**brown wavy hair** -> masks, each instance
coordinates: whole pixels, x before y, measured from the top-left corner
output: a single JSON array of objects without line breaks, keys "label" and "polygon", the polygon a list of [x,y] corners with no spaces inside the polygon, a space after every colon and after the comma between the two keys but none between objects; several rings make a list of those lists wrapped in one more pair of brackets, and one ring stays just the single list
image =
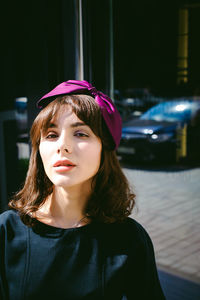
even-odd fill
[{"label": "brown wavy hair", "polygon": [[102,153],[100,167],[92,182],[92,192],[86,207],[86,212],[93,218],[98,221],[106,223],[111,223],[119,221],[123,221],[126,217],[130,215],[135,203],[135,195],[131,190],[128,182],[122,171],[115,152],[113,149],[114,144],[111,136],[105,124],[99,107],[94,98],[88,95],[74,95],[60,96],[46,106],[37,116],[33,123],[30,133],[32,148],[27,174],[23,188],[19,191],[9,203],[9,207],[18,211],[22,220],[26,225],[33,226],[35,219],[30,217],[32,213],[36,212],[52,192],[53,188],[53,184],[46,175],[40,155],[39,148],[41,134],[47,130],[53,117],[55,117],[62,109],[64,105],[69,105],[74,113],[87,125],[91,128],[95,135],[101,139],[102,145]]}]

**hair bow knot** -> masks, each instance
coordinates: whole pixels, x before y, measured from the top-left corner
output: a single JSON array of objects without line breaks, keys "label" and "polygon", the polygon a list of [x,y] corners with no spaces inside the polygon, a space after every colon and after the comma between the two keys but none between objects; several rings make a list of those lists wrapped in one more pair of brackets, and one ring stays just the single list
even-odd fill
[{"label": "hair bow knot", "polygon": [[100,107],[104,107],[110,114],[114,111],[114,107],[111,102],[113,101],[106,95],[100,91],[98,91],[93,85],[88,82],[84,80],[83,81],[73,80],[68,80],[67,83],[72,84],[78,85],[82,87],[85,87],[92,96],[94,96],[94,97],[96,101],[99,105]]}]

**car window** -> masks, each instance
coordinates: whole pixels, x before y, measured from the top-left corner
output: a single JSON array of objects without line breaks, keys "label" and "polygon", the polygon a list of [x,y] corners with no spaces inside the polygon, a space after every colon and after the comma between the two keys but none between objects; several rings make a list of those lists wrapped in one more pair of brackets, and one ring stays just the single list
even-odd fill
[{"label": "car window", "polygon": [[141,119],[146,120],[164,121],[175,122],[179,121],[182,122],[186,122],[190,120],[195,110],[197,110],[198,105],[196,103],[188,102],[179,102],[175,101],[177,102],[167,102],[161,103],[153,107],[146,112],[141,116]]}]

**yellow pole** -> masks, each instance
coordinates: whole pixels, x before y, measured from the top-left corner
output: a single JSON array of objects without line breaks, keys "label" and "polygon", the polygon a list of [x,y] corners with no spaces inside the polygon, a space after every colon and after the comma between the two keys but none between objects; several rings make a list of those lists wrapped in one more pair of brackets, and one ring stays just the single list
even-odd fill
[{"label": "yellow pole", "polygon": [[183,124],[185,125],[183,127],[179,126],[177,129],[177,135],[176,133],[177,142],[176,157],[176,161],[179,162],[181,160],[179,159],[187,156],[187,124]]},{"label": "yellow pole", "polygon": [[181,157],[186,157],[187,155],[187,124],[184,124],[184,126],[182,130],[181,146]]}]

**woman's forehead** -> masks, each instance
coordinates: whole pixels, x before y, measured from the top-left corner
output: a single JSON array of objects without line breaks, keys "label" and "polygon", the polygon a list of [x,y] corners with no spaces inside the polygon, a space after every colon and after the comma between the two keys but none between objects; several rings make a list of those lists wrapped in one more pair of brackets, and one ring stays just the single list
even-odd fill
[{"label": "woman's forehead", "polygon": [[56,123],[65,122],[63,121],[76,122],[80,122],[84,123],[77,115],[69,105],[65,105],[65,106],[60,108],[53,116],[50,120],[49,124]]}]

